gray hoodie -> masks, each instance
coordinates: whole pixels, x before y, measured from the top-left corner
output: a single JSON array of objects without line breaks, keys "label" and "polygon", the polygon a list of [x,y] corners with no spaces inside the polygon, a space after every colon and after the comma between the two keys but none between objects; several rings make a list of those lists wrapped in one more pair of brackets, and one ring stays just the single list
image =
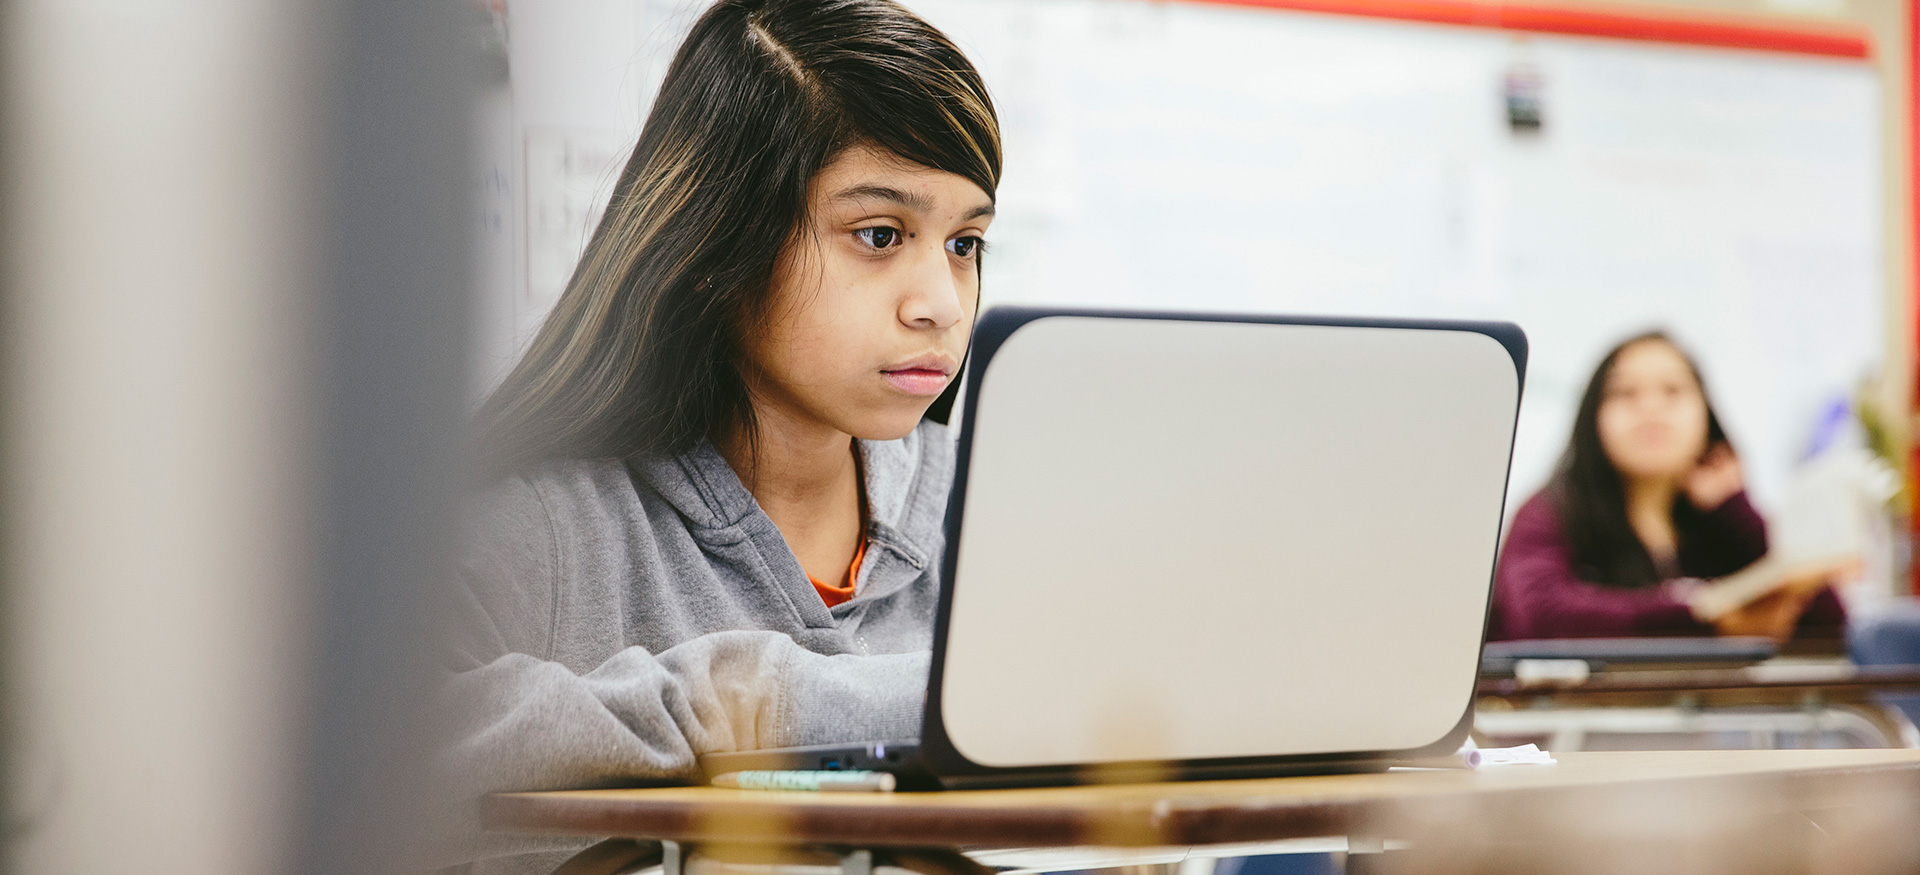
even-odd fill
[{"label": "gray hoodie", "polygon": [[[918,736],[955,451],[946,428],[927,421],[902,441],[860,442],[868,497],[868,546],[851,601],[827,609],[776,527],[721,456],[707,444],[677,458],[635,462],[573,461],[552,463],[499,483],[479,502],[466,539],[454,636],[454,672],[437,710],[456,727],[434,763],[459,799],[497,790],[565,788],[691,777],[697,753]],[[588,841],[479,835],[469,821],[452,859],[477,860],[468,872],[548,872]]]}]

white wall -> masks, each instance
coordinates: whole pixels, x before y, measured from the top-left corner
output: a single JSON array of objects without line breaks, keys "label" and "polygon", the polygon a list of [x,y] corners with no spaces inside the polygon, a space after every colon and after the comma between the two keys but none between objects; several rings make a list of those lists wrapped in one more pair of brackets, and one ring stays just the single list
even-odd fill
[{"label": "white wall", "polygon": [[[1529,332],[1533,351],[1513,483],[1523,494],[1544,479],[1563,443],[1579,392],[1604,348],[1643,327],[1668,326],[1697,351],[1762,502],[1779,494],[1823,400],[1848,393],[1881,358],[1880,134],[1874,73],[1861,62],[1444,27],[1183,3],[978,0],[923,0],[914,4],[970,51],[994,90],[1005,122],[1008,159],[987,294],[998,300],[1515,320]],[[1501,76],[1519,64],[1536,68],[1544,78],[1547,125],[1542,136],[1514,136],[1502,116]]]}]

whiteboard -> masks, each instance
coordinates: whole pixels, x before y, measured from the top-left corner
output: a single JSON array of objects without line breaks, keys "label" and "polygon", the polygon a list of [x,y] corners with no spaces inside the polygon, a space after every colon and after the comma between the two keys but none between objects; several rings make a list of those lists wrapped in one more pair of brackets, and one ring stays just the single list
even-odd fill
[{"label": "whiteboard", "polygon": [[[905,0],[957,41],[986,77],[1002,119],[1007,163],[983,281],[986,303],[1046,303],[1286,313],[1508,319],[1523,325],[1533,344],[1513,473],[1516,503],[1546,478],[1563,445],[1584,382],[1605,348],[1643,327],[1667,326],[1697,353],[1761,504],[1780,494],[1823,402],[1846,393],[1883,357],[1884,280],[1879,89],[1867,62],[1548,35],[1154,0]],[[1502,76],[1523,65],[1541,74],[1545,123],[1539,136],[1516,136],[1503,115]],[[653,91],[671,48],[704,3],[646,0]]]}]

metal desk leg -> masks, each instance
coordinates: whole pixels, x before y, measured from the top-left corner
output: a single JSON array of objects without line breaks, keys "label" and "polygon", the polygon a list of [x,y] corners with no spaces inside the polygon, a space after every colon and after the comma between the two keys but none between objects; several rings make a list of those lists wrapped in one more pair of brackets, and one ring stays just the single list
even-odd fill
[{"label": "metal desk leg", "polygon": [[662,856],[661,855],[662,875],[685,875],[685,868],[687,848],[681,843],[676,841],[660,841]]},{"label": "metal desk leg", "polygon": [[1100,871],[1105,875],[1179,875],[1181,862],[1165,863],[1141,864],[1108,868]]},{"label": "metal desk leg", "polygon": [[1348,848],[1345,869],[1346,875],[1375,875],[1384,871],[1384,840],[1378,836],[1360,834],[1348,836]]}]

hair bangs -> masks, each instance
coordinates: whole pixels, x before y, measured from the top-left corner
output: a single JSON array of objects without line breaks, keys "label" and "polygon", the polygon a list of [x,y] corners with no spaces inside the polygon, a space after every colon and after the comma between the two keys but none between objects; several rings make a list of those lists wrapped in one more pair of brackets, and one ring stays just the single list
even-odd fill
[{"label": "hair bangs", "polygon": [[992,198],[996,193],[1001,174],[1001,146],[997,121],[991,102],[976,78],[949,73],[929,82],[905,82],[899,84],[899,93],[882,97],[845,95],[841,98],[846,124],[843,146],[864,142],[919,165],[965,177]]},{"label": "hair bangs", "polygon": [[[1002,149],[997,114],[981,76],[956,45],[942,32],[888,0],[841,0],[815,4],[781,4],[762,21],[775,62],[824,103],[815,107],[836,151],[862,142],[921,165],[964,177],[993,197],[1001,177]],[[840,29],[825,45],[807,39],[818,31],[807,26],[815,15],[859,20],[865,26]]]}]

